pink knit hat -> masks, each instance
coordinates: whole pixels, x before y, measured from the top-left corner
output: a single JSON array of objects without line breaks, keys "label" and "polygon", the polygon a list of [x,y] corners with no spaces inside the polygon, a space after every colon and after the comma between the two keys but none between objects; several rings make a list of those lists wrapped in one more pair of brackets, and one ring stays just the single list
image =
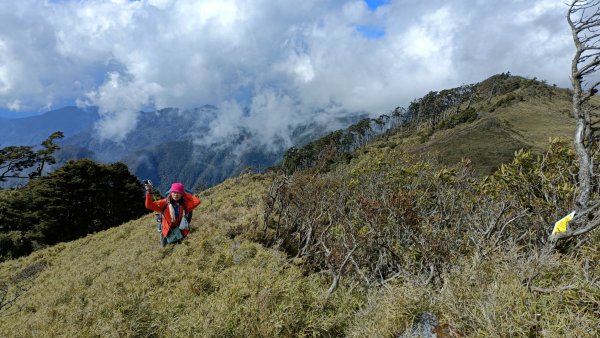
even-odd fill
[{"label": "pink knit hat", "polygon": [[185,192],[184,185],[181,183],[173,183],[171,186],[171,192],[175,192],[177,193],[184,194]]}]

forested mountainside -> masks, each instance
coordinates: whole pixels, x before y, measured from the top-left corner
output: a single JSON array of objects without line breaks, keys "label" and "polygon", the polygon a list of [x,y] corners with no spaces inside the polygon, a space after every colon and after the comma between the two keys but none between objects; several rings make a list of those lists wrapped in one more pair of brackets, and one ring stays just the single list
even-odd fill
[{"label": "forested mountainside", "polygon": [[[133,173],[141,179],[150,179],[164,191],[168,189],[169,184],[174,181],[184,182],[192,191],[214,186],[230,177],[236,176],[245,171],[252,171],[261,172],[278,163],[286,149],[285,144],[275,144],[267,145],[256,141],[255,136],[248,130],[240,130],[236,136],[215,144],[204,144],[198,141],[198,137],[204,133],[197,128],[189,127],[194,123],[188,122],[185,130],[193,130],[189,135],[185,134],[174,140],[164,139],[159,143],[150,143],[144,148],[128,148],[130,152],[120,160],[126,163]],[[334,125],[348,125],[359,120],[365,114],[349,114],[349,116],[330,121],[331,126],[316,122],[301,126],[291,131],[290,139],[296,144],[302,145],[332,130]],[[132,138],[147,128],[143,128],[133,133]],[[208,123],[201,124],[208,129]]]},{"label": "forested mountainside", "polygon": [[[37,251],[29,256],[0,263],[0,336],[127,336],[286,337],[309,336],[344,337],[395,337],[413,334],[422,326],[439,337],[489,336],[594,336],[600,324],[600,250],[600,234],[597,230],[554,246],[547,241],[555,221],[569,213],[576,190],[577,161],[567,136],[572,129],[566,108],[570,99],[565,90],[531,80],[501,74],[498,85],[484,81],[462,103],[439,110],[435,118],[424,116],[427,99],[416,100],[408,109],[405,122],[375,133],[372,119],[287,153],[280,169],[261,174],[244,174],[199,193],[203,203],[194,213],[191,236],[181,244],[160,249],[153,214],[78,240]],[[453,137],[474,142],[454,159],[440,147]],[[495,159],[478,162],[478,155],[492,150],[513,155],[506,161]],[[502,92],[502,84],[518,83],[510,90]],[[442,98],[439,93],[429,93],[431,98]],[[509,138],[520,142],[497,142]],[[523,149],[513,152],[520,143]]]},{"label": "forested mountainside", "polygon": [[[106,163],[121,161],[127,164],[133,173],[141,179],[150,179],[163,190],[167,190],[170,183],[174,181],[184,182],[191,189],[199,189],[212,186],[240,173],[250,167],[256,171],[261,171],[277,163],[286,149],[284,145],[265,145],[255,140],[248,130],[240,130],[236,137],[222,140],[215,144],[206,144],[200,141],[209,131],[210,125],[219,113],[218,108],[210,105],[206,105],[197,109],[183,110],[171,108],[141,113],[136,127],[121,141],[107,139],[99,140],[93,127],[60,141],[62,148],[56,155],[61,164],[70,159],[89,158]],[[301,126],[291,131],[290,139],[296,144],[303,144],[332,130],[335,125],[348,125],[359,120],[365,114],[349,113],[348,116],[329,121],[331,125],[316,122]]]},{"label": "forested mountainside", "polygon": [[240,150],[235,146],[240,144],[236,142],[218,147],[208,147],[195,144],[191,141],[174,141],[161,144],[147,150],[140,150],[122,159],[136,175],[142,179],[149,179],[157,185],[162,191],[166,191],[172,181],[181,182],[191,189],[200,190],[210,187],[222,182],[229,177],[235,176],[245,170],[257,171],[262,170],[278,161],[281,157],[281,152],[277,152],[261,147],[253,147]]},{"label": "forested mountainside", "polygon": [[[286,148],[286,144],[268,144],[255,140],[249,130],[240,130],[237,136],[211,143],[213,140],[202,140],[209,131],[210,125],[220,113],[217,107],[210,105],[206,105],[193,109],[164,108],[156,111],[140,112],[135,127],[121,141],[108,138],[100,139],[96,126],[101,119],[95,107],[84,109],[73,107],[66,107],[35,116],[16,119],[1,119],[0,128],[0,147],[15,146],[36,146],[49,135],[60,130],[65,137],[57,141],[61,148],[54,155],[57,161],[50,169],[55,170],[70,160],[77,160],[86,158],[108,164],[120,161],[125,163],[135,175],[143,179],[150,179],[161,189],[166,190],[172,181],[183,181],[192,189],[201,189],[221,182],[246,170],[262,171],[278,162]],[[327,123],[313,121],[289,131],[291,142],[302,145],[340,126],[347,126],[363,118],[367,114],[347,112]],[[12,180],[0,183],[0,187],[9,188],[26,184],[26,180]]]}]

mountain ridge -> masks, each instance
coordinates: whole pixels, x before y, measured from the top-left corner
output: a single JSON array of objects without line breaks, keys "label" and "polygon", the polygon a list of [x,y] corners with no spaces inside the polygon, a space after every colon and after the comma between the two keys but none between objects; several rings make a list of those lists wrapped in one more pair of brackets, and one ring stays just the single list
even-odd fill
[{"label": "mountain ridge", "polygon": [[[436,92],[432,91],[423,97],[412,101],[408,108],[397,108],[376,118],[366,118],[348,128],[331,133],[302,147],[293,147],[284,154],[284,161],[279,165],[293,171],[295,167],[304,168],[308,162],[314,164],[324,146],[333,145],[338,153],[345,153],[343,161],[349,161],[347,154],[370,142],[385,139],[384,144],[394,147],[400,145],[415,153],[434,153],[443,164],[450,165],[459,162],[464,156],[471,157],[472,164],[481,175],[492,173],[500,164],[511,160],[514,152],[521,148],[530,149],[538,155],[547,149],[551,138],[571,138],[574,130],[574,124],[569,113],[570,99],[568,90],[548,85],[543,81],[507,74],[496,74],[478,83]],[[497,144],[504,144],[498,152],[493,149]]]},{"label": "mountain ridge", "polygon": [[[16,138],[10,130],[20,134],[28,135],[27,140],[36,145],[49,135],[49,131],[64,130],[65,138],[56,142],[62,147],[55,155],[58,161],[54,167],[61,167],[66,161],[88,158],[105,163],[121,161],[128,165],[135,175],[141,179],[150,179],[164,191],[172,181],[185,181],[190,190],[212,186],[251,167],[255,170],[263,170],[275,164],[280,158],[285,148],[275,140],[273,145],[257,144],[250,131],[242,129],[237,137],[221,140],[215,145],[201,144],[200,139],[209,133],[210,124],[218,117],[219,112],[217,106],[205,105],[194,109],[165,108],[155,111],[141,112],[135,128],[128,133],[123,140],[117,141],[99,139],[95,124],[100,118],[95,107],[88,111],[73,107],[67,107],[36,116],[18,119],[11,119],[9,124],[0,126],[0,135],[5,135],[0,141],[9,139],[13,143],[24,143],[23,138]],[[292,141],[301,145],[312,138],[326,133],[332,127],[316,122],[311,122],[290,131]],[[344,117],[333,119],[332,124],[348,124],[357,120],[361,115],[350,113]],[[149,158],[154,158],[149,162],[144,160]],[[24,184],[15,180],[14,184]],[[27,129],[29,134],[22,131]]]},{"label": "mountain ridge", "polygon": [[[239,175],[199,193],[203,202],[194,213],[191,236],[180,245],[159,249],[153,214],[79,240],[36,251],[32,255],[0,264],[0,299],[0,336],[24,331],[31,335],[207,336],[218,337],[276,336],[281,337],[312,336],[344,337],[399,336],[426,314],[435,318],[435,331],[450,337],[473,336],[590,336],[600,324],[594,307],[600,295],[596,282],[600,276],[599,232],[591,232],[586,241],[545,254],[541,247],[553,225],[547,221],[559,219],[570,208],[575,187],[571,174],[574,163],[567,141],[548,142],[546,132],[568,135],[570,118],[562,109],[567,103],[557,90],[554,102],[525,94],[522,99],[506,99],[511,91],[480,100],[476,110],[461,117],[461,122],[446,128],[441,122],[451,122],[452,113],[435,125],[427,119],[373,136],[367,143],[357,136],[360,145],[332,165],[332,156],[323,145],[344,135],[334,134],[298,153],[308,159],[307,151],[318,151],[314,164],[286,175],[275,172]],[[500,147],[497,140],[521,140],[514,146],[525,145],[527,149],[518,153],[491,175],[484,166],[485,179],[473,174],[471,162],[424,154],[442,145],[472,150],[468,137],[476,131],[475,142],[490,141],[489,146],[474,150],[484,154]],[[538,121],[547,111],[542,102],[556,108],[547,121]],[[533,121],[541,125],[519,124],[514,121]],[[530,153],[546,148],[539,157]],[[459,151],[453,151],[457,159],[463,158]],[[456,141],[442,142],[450,136]],[[490,138],[492,130],[500,135]]]},{"label": "mountain ridge", "polygon": [[15,119],[3,118],[2,126],[0,126],[0,146],[4,147],[14,145],[37,145],[55,131],[62,131],[65,136],[69,137],[80,132],[85,129],[90,128],[99,116],[96,108],[82,109],[72,106],[69,106],[50,111],[40,115]]}]

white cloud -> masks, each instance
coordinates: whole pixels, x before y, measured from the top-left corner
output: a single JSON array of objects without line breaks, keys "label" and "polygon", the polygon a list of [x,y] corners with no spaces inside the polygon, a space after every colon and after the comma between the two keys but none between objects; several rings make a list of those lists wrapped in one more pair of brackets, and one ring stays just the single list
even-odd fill
[{"label": "white cloud", "polygon": [[100,140],[110,139],[118,142],[122,141],[129,131],[135,128],[139,112],[144,105],[151,100],[154,93],[159,93],[161,89],[159,85],[152,83],[146,83],[127,78],[118,73],[110,73],[107,80],[98,90],[87,93],[86,95],[90,103],[98,105],[101,120],[96,127]]},{"label": "white cloud", "polygon": [[566,7],[565,2],[558,1],[552,0],[539,0],[534,2],[532,6],[526,7],[521,11],[517,12],[514,18],[515,23],[522,24],[527,24],[535,21],[543,17],[548,14],[552,15],[553,13],[562,12],[566,15]]},{"label": "white cloud", "polygon": [[10,102],[7,104],[7,108],[12,111],[17,111],[21,108],[22,104],[20,100],[16,99],[15,100]]},{"label": "white cloud", "polygon": [[[99,137],[120,140],[135,126],[140,109],[172,107],[191,108],[211,103],[220,107],[220,115],[211,126],[211,137],[229,137],[245,127],[266,144],[275,138],[288,144],[290,128],[312,121],[329,121],[353,111],[363,111],[379,115],[429,92],[479,81],[495,73],[510,71],[515,74],[544,79],[567,87],[572,44],[565,18],[566,7],[553,0],[511,1],[422,1],[394,0],[372,12],[361,0],[296,0],[278,1],[256,0],[175,0],[108,1],[98,0],[49,2],[41,0],[4,1],[0,9],[0,109],[35,111],[53,108],[75,101],[98,105],[103,119],[97,127]],[[362,35],[357,27],[369,27],[383,32],[383,36],[375,38]]]}]

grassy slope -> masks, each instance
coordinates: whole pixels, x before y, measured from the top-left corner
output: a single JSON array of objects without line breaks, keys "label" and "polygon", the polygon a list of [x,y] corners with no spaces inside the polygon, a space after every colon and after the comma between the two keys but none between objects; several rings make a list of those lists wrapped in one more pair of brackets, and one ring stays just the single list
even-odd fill
[{"label": "grassy slope", "polygon": [[[445,273],[446,283],[442,289],[432,289],[411,281],[397,281],[384,288],[375,288],[369,291],[365,305],[356,312],[346,332],[347,337],[395,337],[411,325],[417,315],[425,311],[436,313],[443,327],[459,336],[560,336],[575,337],[596,335],[600,319],[598,308],[600,301],[600,289],[596,279],[600,274],[600,264],[588,265],[599,258],[600,232],[596,231],[576,255],[563,255],[556,252],[548,256],[535,253],[529,256],[517,251],[495,252],[487,257],[474,256],[457,263],[457,268]],[[570,98],[565,91],[556,89],[551,98],[524,95],[524,101],[515,101],[488,112],[489,107],[503,97],[494,98],[488,106],[479,106],[482,115],[475,122],[462,124],[448,130],[436,131],[423,143],[418,135],[394,134],[380,138],[368,146],[357,151],[356,156],[349,165],[338,170],[360,172],[360,167],[370,167],[378,156],[394,157],[401,156],[405,149],[421,153],[432,152],[444,163],[452,165],[466,157],[471,159],[475,170],[486,175],[501,163],[510,161],[518,149],[525,148],[539,154],[547,150],[550,138],[571,138],[575,123],[569,115]],[[572,286],[576,288],[563,291],[533,292],[523,283],[532,277],[538,286],[550,289]]]},{"label": "grassy slope", "polygon": [[478,109],[481,117],[474,122],[460,125],[452,129],[434,133],[425,143],[414,146],[414,150],[436,153],[442,162],[450,165],[459,161],[464,157],[470,158],[475,169],[483,174],[488,174],[497,168],[500,163],[510,162],[515,151],[524,148],[539,154],[547,149],[550,138],[572,138],[574,127],[574,121],[570,116],[570,98],[565,90],[553,89],[551,97],[541,97],[525,93],[526,89],[518,89],[515,93],[524,97],[523,101],[516,101],[499,107],[492,112],[486,112],[489,108],[507,95],[495,97],[488,105],[480,105]]},{"label": "grassy slope", "polygon": [[[342,292],[328,303],[323,302],[324,287],[316,278],[303,278],[300,270],[287,262],[283,254],[248,241],[228,238],[228,232],[257,218],[259,205],[268,177],[247,175],[241,178],[229,180],[202,195],[204,202],[195,215],[193,234],[182,244],[160,249],[153,214],[121,226],[74,241],[38,251],[28,257],[0,264],[0,278],[8,287],[7,301],[13,298],[18,289],[26,290],[13,304],[0,310],[0,336],[103,336],[190,336],[194,333],[209,337],[240,336],[294,336],[298,334],[340,333],[352,312],[339,313],[340,302],[351,302],[353,297],[344,297]],[[30,274],[34,270],[42,270],[37,274]]]},{"label": "grassy slope", "polygon": [[[426,311],[438,314],[440,323],[452,334],[481,337],[496,336],[522,336],[573,337],[596,336],[600,318],[600,283],[600,264],[588,264],[599,259],[600,231],[596,231],[575,255],[565,255],[555,252],[549,255],[534,253],[528,256],[519,251],[495,252],[484,258],[478,255],[467,257],[452,270],[445,273],[446,283],[442,289],[433,289],[408,281],[398,281],[384,288],[371,289],[366,303],[355,315],[347,331],[348,337],[394,337],[409,327],[419,313]],[[538,154],[546,150],[551,137],[572,138],[573,120],[568,116],[569,98],[565,94],[548,102],[538,98],[531,98],[485,113],[476,121],[432,134],[426,142],[421,143],[418,137],[394,135],[381,138],[358,152],[351,164],[340,170],[351,171],[364,166],[372,166],[373,159],[382,154],[388,157],[400,156],[407,149],[419,152],[434,152],[446,164],[455,164],[464,156],[472,159],[475,170],[484,173],[513,158],[515,149],[526,148]],[[551,290],[571,285],[575,288],[562,291],[532,292],[523,282],[533,278],[536,285]]]},{"label": "grassy slope", "polygon": [[[204,202],[196,213],[192,236],[180,245],[160,249],[152,215],[74,242],[62,244],[36,252],[30,256],[0,264],[0,298],[3,304],[23,290],[15,302],[0,309],[0,336],[203,336],[207,337],[286,336],[393,336],[402,331],[420,311],[426,310],[438,313],[441,322],[479,336],[502,334],[527,335],[537,325],[544,328],[540,333],[550,336],[583,336],[598,324],[598,291],[587,287],[561,293],[531,293],[522,282],[536,265],[546,264],[548,273],[537,278],[538,286],[552,287],[581,282],[581,275],[600,276],[600,265],[585,266],[583,259],[556,255],[543,260],[526,260],[512,253],[498,253],[492,261],[473,257],[458,264],[456,270],[447,272],[447,286],[437,290],[399,281],[386,288],[374,289],[367,294],[349,290],[342,285],[328,302],[323,300],[329,281],[321,275],[306,276],[280,253],[239,237],[231,238],[238,230],[260,222],[262,200],[271,178],[265,175],[246,175],[225,182],[201,194]],[[532,99],[501,107],[472,123],[435,133],[424,143],[394,135],[376,142],[359,152],[358,158],[346,169],[369,162],[370,154],[383,151],[392,156],[408,144],[419,150],[441,150],[441,158],[452,163],[466,154],[475,161],[480,157],[485,160],[475,164],[486,170],[496,165],[499,157],[510,159],[514,150],[522,146],[542,151],[549,136],[569,136],[572,127],[567,116],[568,100],[550,101]],[[597,234],[582,250],[593,262],[600,259],[596,251],[600,238]],[[577,313],[578,303],[589,302],[589,312]]]},{"label": "grassy slope", "polygon": [[[515,249],[503,252],[491,247],[481,251],[487,251],[486,258],[476,254],[460,260],[453,269],[444,273],[445,284],[441,289],[425,287],[419,281],[397,280],[386,287],[370,289],[365,305],[356,313],[347,330],[347,337],[396,337],[412,325],[420,313],[426,312],[435,313],[448,336],[443,337],[500,337],[505,336],[526,337],[596,337],[600,323],[600,283],[600,264],[589,264],[600,260],[600,231],[596,230],[588,241],[574,254],[563,254],[556,252],[546,255],[539,252],[527,253]],[[401,156],[402,147],[388,147],[389,141],[381,140],[361,152],[347,170],[371,165],[372,158],[382,153],[386,156]],[[550,290],[569,286],[573,288],[564,291],[532,292],[525,283],[532,278],[535,285]]]}]

